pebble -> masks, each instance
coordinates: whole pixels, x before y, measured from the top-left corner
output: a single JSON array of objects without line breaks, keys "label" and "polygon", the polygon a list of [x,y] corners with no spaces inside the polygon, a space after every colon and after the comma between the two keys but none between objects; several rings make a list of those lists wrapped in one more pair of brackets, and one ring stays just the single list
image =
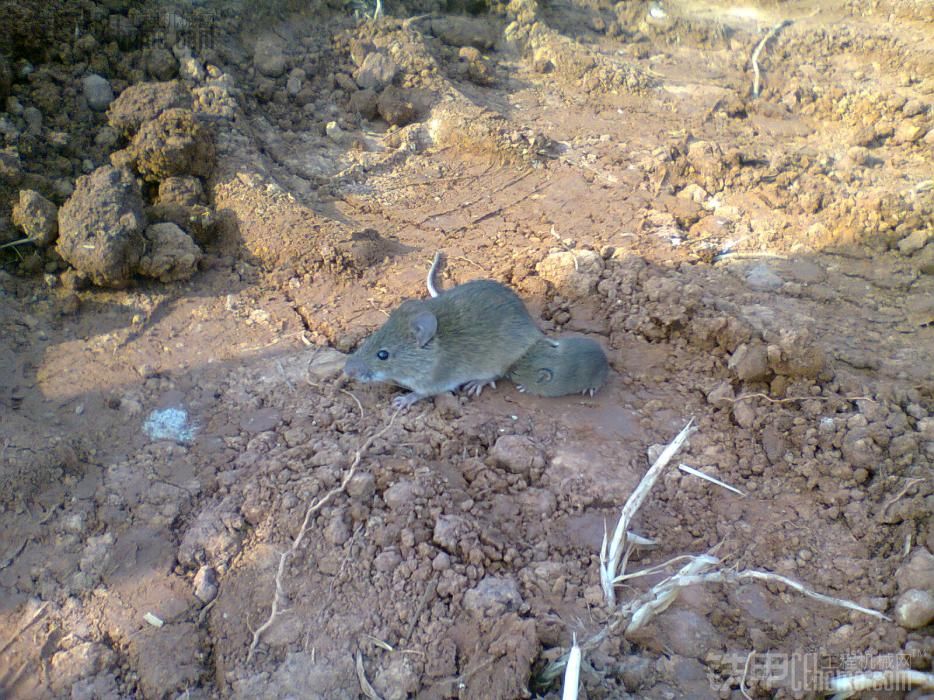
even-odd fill
[{"label": "pebble", "polygon": [[378,90],[390,84],[398,71],[396,64],[388,55],[378,51],[368,53],[355,76],[356,83],[360,88]]},{"label": "pebble", "polygon": [[37,135],[41,133],[43,118],[41,111],[35,107],[31,106],[25,108],[23,111],[23,118],[27,125],[27,132],[32,135]]},{"label": "pebble", "polygon": [[512,577],[486,576],[475,587],[467,591],[464,595],[464,608],[472,614],[475,618],[480,619],[495,617],[508,612],[517,611],[523,602],[518,585]]},{"label": "pebble", "polygon": [[926,229],[918,229],[901,239],[897,244],[900,252],[904,255],[910,255],[920,250],[926,245],[929,233]]},{"label": "pebble", "polygon": [[929,590],[909,589],[900,596],[895,606],[895,617],[898,624],[906,629],[919,629],[928,625],[934,618],[934,595]]},{"label": "pebble", "polygon": [[106,79],[99,75],[93,73],[84,77],[82,84],[82,88],[89,107],[93,110],[99,112],[104,112],[114,99],[114,94],[111,85]]},{"label": "pebble", "polygon": [[205,565],[200,567],[194,578],[193,585],[193,591],[195,596],[205,604],[210,603],[217,595],[219,588],[215,568]]},{"label": "pebble", "polygon": [[490,452],[490,456],[495,463],[507,469],[514,474],[528,475],[533,466],[540,468],[544,466],[544,460],[539,449],[531,439],[526,436],[512,435],[506,435],[498,438]]},{"label": "pebble", "polygon": [[749,287],[756,291],[773,291],[779,289],[784,284],[783,280],[766,265],[764,263],[755,266],[746,274],[746,282]]}]

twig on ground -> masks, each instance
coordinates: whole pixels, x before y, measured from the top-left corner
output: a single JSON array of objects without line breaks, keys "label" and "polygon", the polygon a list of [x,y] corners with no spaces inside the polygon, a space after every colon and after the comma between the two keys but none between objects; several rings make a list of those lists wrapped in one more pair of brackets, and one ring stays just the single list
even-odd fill
[{"label": "twig on ground", "polygon": [[746,679],[748,675],[751,664],[756,652],[754,650],[749,652],[744,666],[743,675],[740,681],[740,690],[743,696],[748,700],[753,700],[746,690]]},{"label": "twig on ground", "polygon": [[619,567],[623,552],[623,546],[629,522],[638,510],[665,467],[690,434],[695,431],[692,418],[685,427],[663,451],[630,496],[623,508],[607,552],[607,540],[604,536],[600,559],[600,576],[606,602],[611,609],[615,606],[615,595],[612,582],[621,571]]},{"label": "twig on ground", "polygon": [[887,501],[882,510],[883,515],[887,512],[888,508],[903,497],[911,487],[920,483],[922,483],[927,479],[921,478],[909,478],[906,482],[905,486],[894,497]]},{"label": "twig on ground", "polygon": [[569,653],[567,665],[565,671],[562,696],[562,700],[577,700],[579,691],[579,682],[581,659],[581,650],[577,643],[576,632],[572,638],[572,645]]},{"label": "twig on ground", "polygon": [[[0,649],[0,654],[5,653],[8,648],[39,618],[48,606],[48,602],[43,602],[30,614],[26,618],[20,626]],[[33,604],[38,601],[32,600],[31,603]]]},{"label": "twig on ground", "polygon": [[877,399],[867,396],[804,396],[788,397],[779,399],[773,398],[764,393],[758,392],[754,393],[746,394],[734,398],[724,397],[724,400],[734,403],[753,398],[762,398],[772,403],[783,403],[814,400],[819,401],[831,401],[835,400],[848,401],[867,400],[875,403]]},{"label": "twig on ground", "polygon": [[361,691],[365,696],[371,700],[381,700],[379,695],[366,678],[361,652],[358,650],[356,653],[356,657],[355,662],[358,681],[361,687]]},{"label": "twig on ground", "polygon": [[437,588],[437,581],[433,580],[429,584],[421,597],[413,615],[411,619],[405,635],[400,641],[405,642],[411,641],[411,636],[420,616],[431,599],[434,595]]},{"label": "twig on ground", "polygon": [[254,631],[247,657],[247,663],[251,662],[257,646],[263,633],[273,624],[285,597],[282,581],[288,560],[299,548],[309,528],[309,524],[313,516],[319,511],[335,496],[344,491],[348,483],[355,473],[364,455],[374,441],[381,437],[391,428],[400,410],[396,410],[385,427],[366,440],[356,452],[351,465],[338,486],[334,487],[321,498],[316,500],[309,505],[299,531],[289,549],[281,553],[275,580],[275,587],[269,616],[264,623]]},{"label": "twig on ground", "polygon": [[29,238],[20,239],[2,244],[0,246],[0,250],[8,248],[22,245],[26,244],[35,243],[38,239],[34,237],[27,237]]},{"label": "twig on ground", "polygon": [[704,473],[685,464],[679,464],[679,469],[687,473],[715,484],[723,488],[739,495],[745,497],[745,493],[739,489],[729,485],[722,481]]},{"label": "twig on ground", "polygon": [[869,672],[848,676],[838,676],[829,680],[829,690],[836,693],[831,700],[842,700],[862,691],[882,688],[907,690],[908,686],[914,685],[926,690],[934,690],[934,674],[907,669],[897,669],[875,672]]},{"label": "twig on ground", "polygon": [[774,26],[762,39],[755,48],[751,58],[751,62],[754,72],[753,91],[752,93],[754,97],[758,97],[760,92],[760,71],[758,63],[758,59],[761,52],[768,41],[777,34],[780,30],[793,23],[791,20],[786,19]]}]

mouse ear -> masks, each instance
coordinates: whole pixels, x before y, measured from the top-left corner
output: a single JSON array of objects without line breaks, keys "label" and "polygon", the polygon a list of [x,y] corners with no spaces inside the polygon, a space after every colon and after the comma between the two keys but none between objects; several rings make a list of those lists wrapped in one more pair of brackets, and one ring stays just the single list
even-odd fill
[{"label": "mouse ear", "polygon": [[437,330],[437,320],[434,314],[429,311],[423,311],[414,316],[411,321],[411,328],[418,346],[423,347],[434,337]]},{"label": "mouse ear", "polygon": [[537,384],[543,384],[550,383],[553,378],[553,372],[546,368],[540,368],[537,372]]}]

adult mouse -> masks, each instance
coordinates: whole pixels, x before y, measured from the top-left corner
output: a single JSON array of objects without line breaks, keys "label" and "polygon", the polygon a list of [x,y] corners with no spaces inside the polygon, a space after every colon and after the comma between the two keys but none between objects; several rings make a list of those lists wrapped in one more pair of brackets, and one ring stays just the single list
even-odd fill
[{"label": "adult mouse", "polygon": [[595,341],[584,337],[572,336],[557,339],[543,338],[533,345],[508,371],[507,377],[516,384],[520,391],[547,397],[555,397],[578,393],[593,395],[606,381],[609,369],[607,358],[601,346]]},{"label": "adult mouse", "polygon": [[536,343],[544,337],[519,297],[508,288],[492,280],[476,280],[440,292],[427,299],[404,301],[390,316],[383,326],[373,333],[347,361],[344,370],[347,375],[365,382],[376,381],[391,382],[410,390],[410,394],[396,397],[392,404],[397,408],[405,408],[422,399],[465,386],[470,394],[479,394],[485,386],[506,375],[507,371]]}]

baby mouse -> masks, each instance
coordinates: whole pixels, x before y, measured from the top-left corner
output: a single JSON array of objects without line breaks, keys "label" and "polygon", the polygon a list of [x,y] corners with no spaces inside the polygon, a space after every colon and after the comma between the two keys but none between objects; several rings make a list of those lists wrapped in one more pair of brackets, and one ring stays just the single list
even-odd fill
[{"label": "baby mouse", "polygon": [[519,391],[547,397],[555,397],[578,393],[593,395],[605,383],[608,373],[608,362],[602,347],[595,341],[588,338],[572,336],[555,340],[547,338],[541,339],[508,370],[507,377],[516,384]]},{"label": "baby mouse", "polygon": [[396,397],[392,404],[397,408],[405,408],[424,398],[466,386],[469,393],[479,394],[483,387],[499,378],[537,342],[544,337],[518,296],[506,287],[492,280],[476,280],[439,292],[427,299],[404,301],[390,316],[383,326],[371,335],[346,362],[344,373],[362,381],[389,381],[408,389],[413,393]]}]

